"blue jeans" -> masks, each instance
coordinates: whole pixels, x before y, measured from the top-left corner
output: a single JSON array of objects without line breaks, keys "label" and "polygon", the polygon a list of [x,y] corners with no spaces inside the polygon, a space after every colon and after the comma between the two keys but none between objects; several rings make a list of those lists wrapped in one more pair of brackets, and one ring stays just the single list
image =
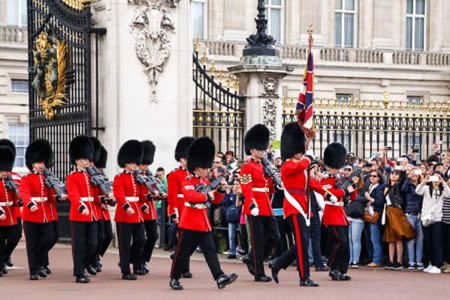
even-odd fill
[{"label": "blue jeans", "polygon": [[236,229],[238,225],[237,223],[228,223],[228,234],[230,250],[230,255],[236,255]]},{"label": "blue jeans", "polygon": [[361,238],[364,227],[364,222],[350,221],[349,231],[350,251],[350,263],[358,263],[359,261],[361,249]]},{"label": "blue jeans", "polygon": [[416,216],[407,215],[407,218],[409,222],[414,228],[416,232],[416,238],[412,239],[407,243],[407,247],[409,262],[411,264],[415,263],[420,264],[422,264],[423,248],[423,241],[424,237],[421,223],[420,219]]},{"label": "blue jeans", "polygon": [[372,243],[373,249],[373,255],[372,262],[376,264],[381,264],[382,262],[382,244],[381,233],[382,229],[380,225],[376,224],[370,224],[370,238]]}]

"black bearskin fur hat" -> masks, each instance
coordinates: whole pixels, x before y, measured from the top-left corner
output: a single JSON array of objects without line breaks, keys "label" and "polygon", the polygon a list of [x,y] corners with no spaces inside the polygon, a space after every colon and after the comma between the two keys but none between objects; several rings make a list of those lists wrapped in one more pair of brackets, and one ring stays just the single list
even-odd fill
[{"label": "black bearskin fur hat", "polygon": [[286,160],[293,157],[296,153],[305,153],[305,135],[299,126],[297,122],[292,122],[287,124],[286,124],[283,130],[281,137],[281,156],[283,160]]},{"label": "black bearskin fur hat", "polygon": [[342,168],[345,164],[347,153],[346,149],[345,148],[342,144],[338,143],[334,142],[336,143],[329,144],[326,148],[324,152],[324,164],[329,167],[331,168],[338,169]]},{"label": "black bearskin fur hat", "polygon": [[142,160],[143,156],[143,148],[142,143],[137,140],[127,140],[120,148],[118,154],[118,163],[121,168],[124,168],[126,163],[133,163],[140,164]]},{"label": "black bearskin fur hat", "polygon": [[70,142],[69,149],[70,163],[75,165],[75,161],[79,159],[87,159],[91,161],[94,161],[94,147],[92,141],[93,140],[89,137],[84,135],[81,135],[76,137]]},{"label": "black bearskin fur hat", "polygon": [[95,137],[90,137],[93,147],[94,150],[93,155],[93,161],[95,162],[99,159],[100,155],[101,148],[102,146],[99,140]]},{"label": "black bearskin fur hat", "polygon": [[8,171],[8,172],[12,171],[13,166],[14,164],[16,153],[15,147],[13,143],[10,140],[6,139],[1,139],[0,142],[0,171]]},{"label": "black bearskin fur hat", "polygon": [[156,149],[155,145],[151,141],[147,140],[143,140],[145,141],[142,141],[143,151],[144,151],[143,158],[141,163],[147,165],[151,165],[153,162]]},{"label": "black bearskin fur hat", "polygon": [[212,140],[208,137],[202,137],[195,140],[191,145],[188,152],[187,160],[187,166],[188,170],[192,173],[194,172],[195,168],[211,168],[212,166],[215,155],[215,146]]},{"label": "black bearskin fur hat", "polygon": [[102,146],[101,146],[99,158],[98,160],[94,162],[94,165],[98,168],[106,168],[106,166],[108,154],[107,150]]},{"label": "black bearskin fur hat", "polygon": [[179,139],[179,140],[177,143],[175,150],[175,160],[178,161],[182,158],[187,158],[189,148],[194,140],[194,138],[189,136],[187,136]]},{"label": "black bearskin fur hat", "polygon": [[48,140],[42,139],[37,139],[31,143],[27,148],[25,155],[26,164],[29,170],[32,170],[32,164],[36,162],[44,162],[47,167],[51,167],[52,163],[52,148]]},{"label": "black bearskin fur hat", "polygon": [[245,151],[247,155],[251,155],[250,150],[252,149],[263,150],[267,150],[269,143],[269,138],[270,134],[269,130],[265,125],[261,124],[257,124],[248,130],[246,134],[244,139]]}]

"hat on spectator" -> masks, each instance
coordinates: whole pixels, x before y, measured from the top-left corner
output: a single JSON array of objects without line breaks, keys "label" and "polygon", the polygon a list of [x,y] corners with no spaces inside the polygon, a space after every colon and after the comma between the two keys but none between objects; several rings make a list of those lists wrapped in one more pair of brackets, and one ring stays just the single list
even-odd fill
[{"label": "hat on spectator", "polygon": [[215,146],[212,140],[208,137],[202,137],[195,140],[191,145],[188,151],[187,162],[187,167],[190,172],[194,172],[195,168],[211,168],[212,166],[215,155]]},{"label": "hat on spectator", "polygon": [[347,154],[347,152],[345,148],[342,144],[338,143],[332,143],[327,146],[324,152],[324,164],[329,167],[332,168],[339,169],[343,167],[341,166],[344,166]]},{"label": "hat on spectator", "polygon": [[298,153],[305,153],[305,134],[299,126],[297,122],[292,122],[287,124],[286,124],[283,130],[281,137],[281,156],[283,160],[289,159]]},{"label": "hat on spectator", "polygon": [[269,134],[270,136],[269,130],[265,125],[261,124],[257,124],[248,130],[244,138],[245,151],[247,155],[251,155],[250,149],[262,150],[267,150],[269,143]]}]

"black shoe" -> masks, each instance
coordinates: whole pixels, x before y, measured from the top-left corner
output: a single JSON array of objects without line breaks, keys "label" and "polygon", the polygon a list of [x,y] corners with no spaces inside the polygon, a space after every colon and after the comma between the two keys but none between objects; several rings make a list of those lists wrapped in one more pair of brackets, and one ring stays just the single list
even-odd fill
[{"label": "black shoe", "polygon": [[102,267],[103,266],[101,261],[99,260],[97,263],[97,264],[101,269]]},{"label": "black shoe", "polygon": [[125,273],[127,274],[123,274],[122,277],[123,280],[137,280],[137,276],[133,274],[129,273]]},{"label": "black shoe", "polygon": [[189,279],[193,277],[193,274],[192,273],[188,271],[189,272],[182,273],[181,277],[184,278],[185,278]]},{"label": "black shoe", "polygon": [[90,281],[90,279],[85,275],[81,275],[83,276],[76,276],[76,283],[89,283]]},{"label": "black shoe", "polygon": [[332,270],[331,272],[330,270],[329,276],[330,276],[332,280],[340,280],[340,279],[342,275],[338,270]]},{"label": "black shoe", "polygon": [[169,285],[172,289],[177,290],[183,290],[183,286],[180,283],[178,279],[171,279],[169,283]]},{"label": "black shoe", "polygon": [[254,268],[248,256],[244,256],[246,257],[243,257],[242,262],[247,265],[248,271],[250,274],[254,276],[255,275]]},{"label": "black shoe", "polygon": [[142,266],[142,267],[147,274],[149,273],[149,268],[147,264],[145,262]]},{"label": "black shoe", "polygon": [[393,270],[402,270],[403,268],[402,264],[401,264],[397,262],[393,264],[392,267]]},{"label": "black shoe", "polygon": [[233,273],[229,275],[228,276],[224,274],[219,277],[216,282],[219,289],[223,289],[225,286],[230,284],[234,282],[238,277],[235,273]]},{"label": "black shoe", "polygon": [[253,279],[257,282],[268,282],[272,281],[272,278],[268,276],[267,276],[264,274],[265,275],[255,276],[255,279]]},{"label": "black shoe", "polygon": [[6,265],[9,267],[13,267],[14,265],[10,257],[9,257],[7,261],[6,260]]},{"label": "black shoe", "polygon": [[230,255],[226,258],[229,259],[235,259],[238,257],[235,255]]},{"label": "black shoe", "polygon": [[37,280],[39,279],[39,276],[36,274],[31,274],[30,276],[30,280],[34,280],[32,281]]},{"label": "black shoe", "polygon": [[172,261],[175,257],[175,252],[174,252],[170,254],[170,258]]},{"label": "black shoe", "polygon": [[86,269],[87,271],[90,275],[95,276],[97,273],[95,269],[92,265],[89,265]]},{"label": "black shoe", "polygon": [[0,272],[0,277],[3,277],[3,273],[1,269]]},{"label": "black shoe", "polygon": [[46,278],[47,277],[47,273],[43,270],[40,270],[38,273],[39,277]]},{"label": "black shoe", "polygon": [[43,271],[45,271],[47,275],[53,274],[52,273],[52,271],[47,267],[49,266],[45,266],[41,269],[43,269]]},{"label": "black shoe", "polygon": [[308,278],[304,280],[301,280],[300,282],[300,286],[313,287],[318,287],[319,285],[318,283],[314,281],[309,278]]},{"label": "black shoe", "polygon": [[341,272],[339,279],[337,280],[343,281],[347,281],[351,280],[351,276],[346,274],[342,274]]},{"label": "black shoe", "polygon": [[323,266],[316,267],[315,270],[317,272],[327,272],[331,269],[327,266],[325,265],[321,265]]},{"label": "black shoe", "polygon": [[384,265],[384,269],[389,270],[393,270],[394,265],[393,263],[389,261],[390,262],[388,262]]},{"label": "black shoe", "polygon": [[7,274],[8,274],[8,270],[7,265],[5,262],[3,265],[3,268],[0,269],[0,273]]},{"label": "black shoe", "polygon": [[278,274],[280,269],[275,267],[275,260],[274,262],[273,260],[269,262],[268,265],[271,270],[272,277],[274,281],[278,284],[279,283]]},{"label": "black shoe", "polygon": [[98,273],[102,272],[102,266],[101,268],[100,264],[96,264],[94,267],[95,271]]},{"label": "black shoe", "polygon": [[134,272],[133,272],[135,275],[142,276],[147,274],[143,268],[142,269],[141,265],[137,266],[137,265],[133,267]]}]

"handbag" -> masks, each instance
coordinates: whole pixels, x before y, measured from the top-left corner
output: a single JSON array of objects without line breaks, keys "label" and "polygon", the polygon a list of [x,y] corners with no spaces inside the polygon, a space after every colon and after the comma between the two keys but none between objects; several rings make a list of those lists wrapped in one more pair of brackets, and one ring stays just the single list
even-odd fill
[{"label": "handbag", "polygon": [[372,216],[368,210],[366,210],[364,211],[363,220],[366,222],[372,224],[376,224],[378,221],[381,215],[380,212],[374,211]]},{"label": "handbag", "polygon": [[213,220],[214,226],[218,226],[222,224],[223,211],[223,207],[221,206],[219,206],[215,208],[213,212]]},{"label": "handbag", "polygon": [[239,211],[237,207],[233,205],[226,210],[225,218],[227,223],[238,223],[240,219]]},{"label": "handbag", "polygon": [[362,218],[364,215],[365,209],[364,205],[360,201],[356,200],[349,203],[346,209],[346,213],[349,217],[357,219]]}]

